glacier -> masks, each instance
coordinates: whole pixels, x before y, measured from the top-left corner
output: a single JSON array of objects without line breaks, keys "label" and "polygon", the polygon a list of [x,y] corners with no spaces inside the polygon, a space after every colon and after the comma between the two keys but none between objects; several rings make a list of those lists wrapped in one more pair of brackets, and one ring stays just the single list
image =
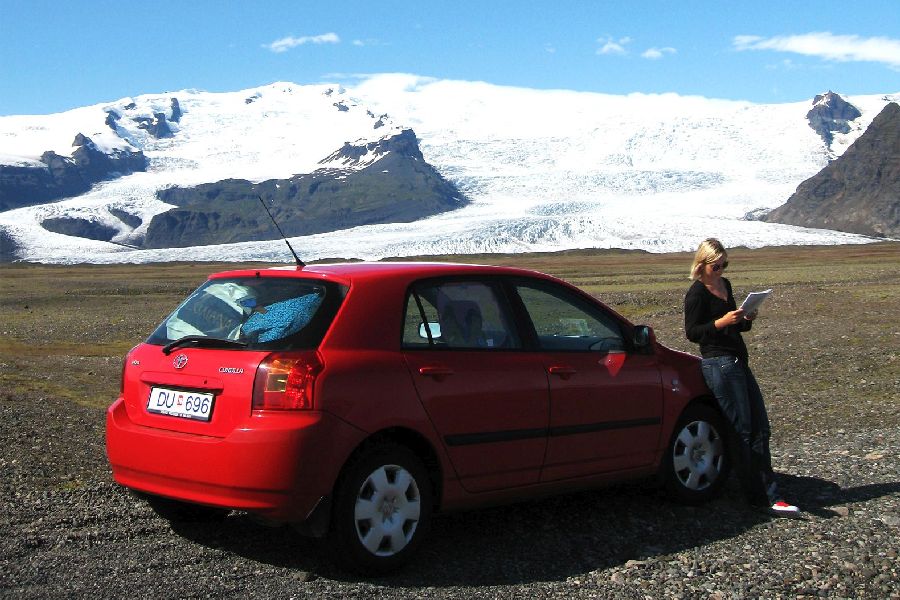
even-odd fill
[{"label": "glacier", "polygon": [[[728,246],[750,246],[868,243],[874,238],[747,220],[747,213],[769,210],[783,204],[801,182],[818,172],[856,140],[887,102],[900,100],[900,94],[844,97],[863,113],[847,134],[836,134],[829,149],[806,121],[811,102],[763,104],[669,94],[620,96],[573,91],[514,88],[479,82],[440,80],[404,74],[385,74],[365,77],[354,85],[277,83],[239,92],[217,93],[190,90],[128,98],[53,115],[0,117],[0,164],[29,164],[45,150],[71,154],[70,142],[78,131],[111,148],[118,142],[104,121],[108,110],[131,114],[163,113],[176,97],[183,113],[170,138],[156,139],[124,118],[118,122],[119,135],[149,158],[148,170],[101,183],[82,196],[0,213],[0,225],[20,246],[23,260],[47,263],[141,263],[179,260],[293,262],[282,240],[142,251],[127,246],[154,215],[171,208],[156,198],[156,191],[173,185],[186,186],[233,177],[258,181],[337,166],[320,163],[346,142],[369,142],[410,127],[416,132],[425,159],[469,198],[468,206],[412,223],[373,225],[289,239],[303,260],[550,251],[581,248],[618,248],[665,252],[693,250],[704,237],[717,236]],[[62,215],[87,219],[119,230],[111,243],[46,232],[40,221]],[[139,215],[144,224],[132,229],[109,210]]]}]

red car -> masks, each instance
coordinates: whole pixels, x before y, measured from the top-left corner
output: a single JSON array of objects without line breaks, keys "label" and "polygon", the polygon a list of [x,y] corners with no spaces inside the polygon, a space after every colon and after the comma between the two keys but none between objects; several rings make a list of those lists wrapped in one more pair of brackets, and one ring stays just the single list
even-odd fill
[{"label": "red car", "polygon": [[679,500],[698,503],[714,495],[727,477],[725,429],[701,375],[698,358],[660,346],[649,327],[633,325],[586,293],[551,276],[521,269],[470,265],[387,262],[241,270],[214,274],[124,359],[121,394],[107,412],[107,452],[115,480],[145,497],[157,512],[171,519],[219,517],[234,509],[297,525],[303,532],[327,538],[343,566],[368,574],[386,573],[407,561],[425,536],[434,512],[482,506],[656,474]]}]

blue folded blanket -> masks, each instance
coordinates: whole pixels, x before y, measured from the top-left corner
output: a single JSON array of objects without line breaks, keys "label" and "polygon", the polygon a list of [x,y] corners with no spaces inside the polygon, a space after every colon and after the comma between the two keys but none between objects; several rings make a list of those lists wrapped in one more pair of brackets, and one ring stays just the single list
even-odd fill
[{"label": "blue folded blanket", "polygon": [[242,328],[243,335],[250,337],[258,334],[257,342],[269,342],[284,338],[299,332],[311,321],[322,300],[322,296],[317,294],[311,294],[297,298],[293,298],[265,306],[265,312],[254,312],[248,319]]}]

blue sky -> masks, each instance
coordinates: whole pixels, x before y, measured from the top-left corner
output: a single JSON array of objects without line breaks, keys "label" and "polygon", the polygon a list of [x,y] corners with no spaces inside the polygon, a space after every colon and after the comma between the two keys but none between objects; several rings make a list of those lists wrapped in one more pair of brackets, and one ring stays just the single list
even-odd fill
[{"label": "blue sky", "polygon": [[131,96],[192,88],[213,91],[234,91],[278,81],[351,83],[360,75],[391,72],[545,89],[556,88],[617,94],[666,92],[767,103],[803,101],[829,89],[848,95],[900,92],[900,0],[791,0],[744,2],[710,1],[492,1],[488,0],[343,2],[190,0],[138,3],[62,0],[0,0],[0,115],[50,113]]}]

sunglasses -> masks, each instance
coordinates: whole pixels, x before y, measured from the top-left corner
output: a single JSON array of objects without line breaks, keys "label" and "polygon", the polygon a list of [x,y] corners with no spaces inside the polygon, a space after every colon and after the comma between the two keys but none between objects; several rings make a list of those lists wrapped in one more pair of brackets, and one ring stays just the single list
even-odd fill
[{"label": "sunglasses", "polygon": [[720,270],[725,270],[728,266],[728,261],[726,261],[721,264],[713,264],[712,266],[712,270],[713,272],[717,272]]}]

